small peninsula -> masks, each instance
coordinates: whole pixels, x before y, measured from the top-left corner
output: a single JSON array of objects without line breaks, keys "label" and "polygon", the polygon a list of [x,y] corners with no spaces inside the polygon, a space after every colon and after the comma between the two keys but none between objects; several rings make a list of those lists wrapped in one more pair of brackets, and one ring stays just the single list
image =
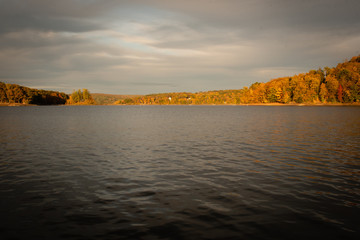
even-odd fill
[{"label": "small peninsula", "polygon": [[14,84],[0,82],[0,105],[8,105],[12,106],[27,105],[57,105],[66,104],[68,98],[68,95],[62,92],[34,89]]}]

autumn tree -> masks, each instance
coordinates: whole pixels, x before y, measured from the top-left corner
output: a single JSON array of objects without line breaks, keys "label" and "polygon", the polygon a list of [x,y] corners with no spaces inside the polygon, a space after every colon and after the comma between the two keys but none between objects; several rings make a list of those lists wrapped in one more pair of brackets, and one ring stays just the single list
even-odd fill
[{"label": "autumn tree", "polygon": [[87,89],[83,89],[83,91],[79,90],[74,90],[69,99],[67,103],[70,104],[95,104],[95,102],[92,97],[90,93]]},{"label": "autumn tree", "polygon": [[329,102],[336,102],[336,95],[339,87],[339,83],[337,79],[332,75],[328,75],[326,78],[326,87],[328,91],[328,96],[327,94],[326,100]]},{"label": "autumn tree", "polygon": [[343,102],[343,87],[341,85],[340,83],[337,91],[337,98],[339,102]]},{"label": "autumn tree", "polygon": [[325,83],[322,83],[320,87],[319,97],[320,101],[324,103],[325,102],[327,102],[327,97],[329,94],[327,89]]}]

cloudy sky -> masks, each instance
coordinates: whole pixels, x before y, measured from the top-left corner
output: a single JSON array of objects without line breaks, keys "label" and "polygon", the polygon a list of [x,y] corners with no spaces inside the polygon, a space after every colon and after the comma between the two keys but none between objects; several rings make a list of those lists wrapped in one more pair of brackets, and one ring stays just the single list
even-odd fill
[{"label": "cloudy sky", "polygon": [[238,89],[257,81],[264,82],[276,77],[287,76],[327,66],[331,67],[344,60],[360,54],[360,0],[354,0],[187,0],[24,0],[0,0],[0,81],[38,88],[62,91],[70,93],[75,89],[86,88],[93,92],[121,94],[139,94],[186,91],[193,92],[220,89]]}]

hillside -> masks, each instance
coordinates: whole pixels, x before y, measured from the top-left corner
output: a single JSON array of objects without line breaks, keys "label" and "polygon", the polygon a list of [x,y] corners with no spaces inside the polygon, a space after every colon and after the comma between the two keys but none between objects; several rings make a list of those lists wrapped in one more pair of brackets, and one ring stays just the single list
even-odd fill
[{"label": "hillside", "polygon": [[285,104],[292,103],[308,103],[312,104],[323,103],[360,103],[360,56],[354,56],[351,60],[339,64],[333,68],[325,67],[324,69],[312,70],[307,73],[300,74],[290,77],[284,77],[271,80],[265,83],[260,83],[256,82],[249,87],[245,87],[239,90],[226,90],[191,93],[186,92],[176,93],[171,93],[153,94],[142,96],[123,99],[116,102],[118,104],[222,104],[281,103]]},{"label": "hillside", "polygon": [[114,104],[114,102],[128,98],[140,97],[140,95],[120,95],[110,94],[96,93],[92,93],[91,95],[95,102],[97,104],[101,105]]},{"label": "hillside", "polygon": [[0,104],[24,104],[47,105],[52,105],[65,104],[68,98],[68,96],[64,93],[60,92],[43,90],[33,89],[15,84],[12,84],[0,82]]}]

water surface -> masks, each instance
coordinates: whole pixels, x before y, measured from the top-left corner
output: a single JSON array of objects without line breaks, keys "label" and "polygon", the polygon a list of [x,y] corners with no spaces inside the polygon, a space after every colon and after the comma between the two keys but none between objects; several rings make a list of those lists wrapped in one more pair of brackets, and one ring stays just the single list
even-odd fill
[{"label": "water surface", "polygon": [[3,222],[0,226],[0,239],[240,239],[303,239],[307,238],[330,239],[358,239],[360,235],[360,107],[237,106],[43,106],[39,107],[0,107],[0,209]]}]

